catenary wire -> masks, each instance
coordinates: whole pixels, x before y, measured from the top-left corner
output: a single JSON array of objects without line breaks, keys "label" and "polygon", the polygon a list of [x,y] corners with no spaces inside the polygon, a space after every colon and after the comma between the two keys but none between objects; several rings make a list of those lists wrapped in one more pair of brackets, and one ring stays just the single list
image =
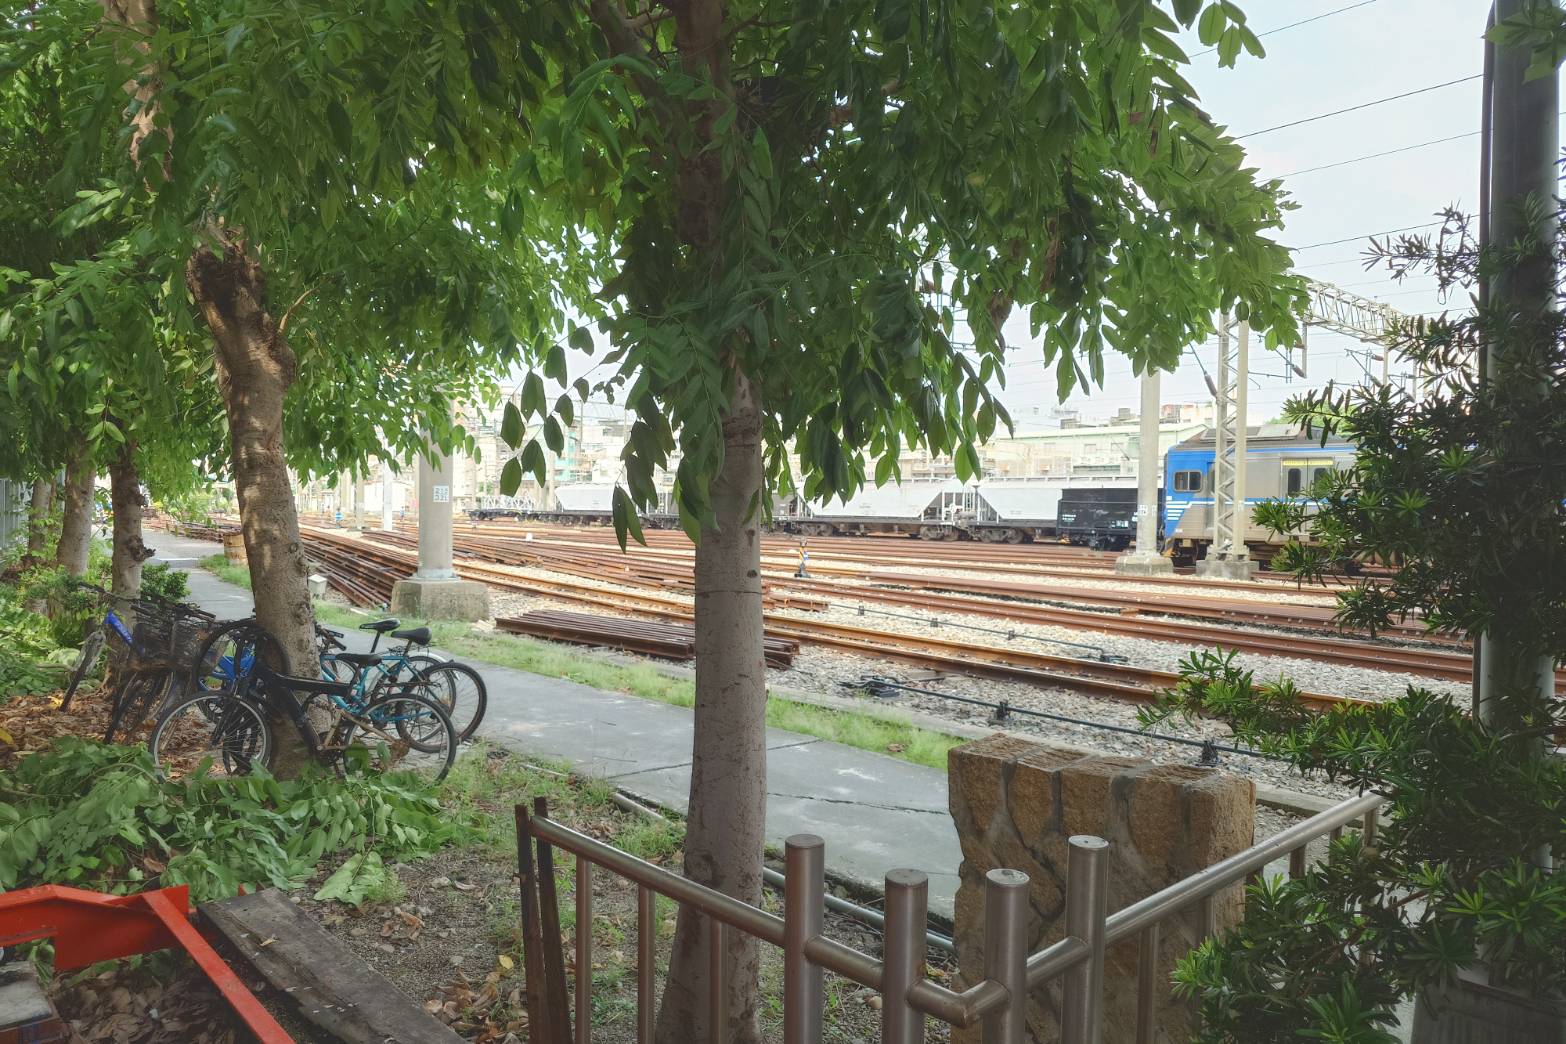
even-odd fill
[{"label": "catenary wire", "polygon": [[1338,116],[1455,85],[1480,79],[1481,73],[1468,76],[1365,102],[1337,110],[1295,120],[1282,124],[1235,136],[1234,140],[1241,140]]}]

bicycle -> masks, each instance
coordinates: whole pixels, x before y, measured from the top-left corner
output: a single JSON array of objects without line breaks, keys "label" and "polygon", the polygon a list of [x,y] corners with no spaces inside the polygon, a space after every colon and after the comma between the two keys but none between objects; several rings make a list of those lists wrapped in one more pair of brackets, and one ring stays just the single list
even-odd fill
[{"label": "bicycle", "polygon": [[[276,747],[272,721],[278,718],[292,725],[314,761],[345,777],[364,772],[408,771],[432,783],[445,778],[458,753],[457,733],[443,706],[426,696],[403,689],[359,707],[350,701],[352,684],[280,674],[256,659],[232,691],[195,690],[159,716],[147,743],[154,761],[163,771],[228,776],[245,775],[271,760]],[[319,730],[311,718],[318,711],[326,722]]]},{"label": "bicycle", "polygon": [[[414,646],[427,647],[431,635],[427,627],[398,630],[399,620],[388,618],[360,625],[360,629],[375,633],[369,653],[351,653],[346,651],[343,632],[317,626],[318,640],[322,647],[323,676],[354,684],[357,691],[367,699],[391,686],[421,681],[433,696],[446,707],[458,729],[460,740],[466,742],[474,735],[487,710],[487,687],[477,670],[465,664],[411,651]],[[378,651],[381,638],[387,635],[405,640],[401,650]]]},{"label": "bicycle", "polygon": [[[114,683],[110,693],[111,711],[104,738],[106,743],[143,722],[176,694],[183,668],[184,651],[216,617],[198,607],[165,599],[149,593],[130,599],[81,580],[74,586],[95,592],[110,605],[99,625],[88,634],[60,708],[67,712],[83,681],[89,676],[113,637],[121,642],[115,649],[120,661],[113,670]],[[114,602],[129,606],[134,628],[114,610]]]}]

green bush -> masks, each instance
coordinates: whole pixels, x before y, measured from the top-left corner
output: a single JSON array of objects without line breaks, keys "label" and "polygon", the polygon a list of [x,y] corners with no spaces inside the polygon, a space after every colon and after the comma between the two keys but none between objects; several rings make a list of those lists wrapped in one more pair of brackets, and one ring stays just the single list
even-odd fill
[{"label": "green bush", "polygon": [[64,680],[63,664],[74,661],[74,654],[56,642],[51,620],[26,608],[13,588],[0,585],[0,702],[12,696],[49,691],[60,687]]},{"label": "green bush", "polygon": [[183,570],[175,568],[163,562],[154,562],[146,565],[143,570],[141,590],[145,594],[157,596],[172,601],[180,601],[189,596],[188,576]]},{"label": "green bush", "polygon": [[188,884],[197,902],[232,895],[242,886],[293,888],[306,881],[322,858],[347,850],[396,860],[417,857],[470,835],[466,821],[444,813],[430,790],[399,775],[345,780],[321,775],[283,782],[263,773],[239,779],[216,779],[200,773],[175,781],[159,775],[146,750],[66,738],[46,752],[26,757],[0,779],[0,891],[46,883],[57,883],[121,893],[156,885]]}]

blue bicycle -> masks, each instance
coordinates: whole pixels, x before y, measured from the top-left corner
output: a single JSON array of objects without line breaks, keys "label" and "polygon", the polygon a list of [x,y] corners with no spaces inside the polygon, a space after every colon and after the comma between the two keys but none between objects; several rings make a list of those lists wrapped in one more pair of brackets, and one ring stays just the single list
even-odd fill
[{"label": "blue bicycle", "polygon": [[[94,585],[78,581],[75,586],[96,593],[107,606],[100,624],[87,635],[60,709],[67,711],[84,680],[90,676],[111,641],[117,641],[111,653],[111,713],[104,740],[112,743],[117,735],[134,730],[177,694],[186,672],[186,661],[203,631],[213,623],[216,617],[194,606],[146,594],[130,600]],[[125,606],[133,625],[116,611],[116,604]]]}]

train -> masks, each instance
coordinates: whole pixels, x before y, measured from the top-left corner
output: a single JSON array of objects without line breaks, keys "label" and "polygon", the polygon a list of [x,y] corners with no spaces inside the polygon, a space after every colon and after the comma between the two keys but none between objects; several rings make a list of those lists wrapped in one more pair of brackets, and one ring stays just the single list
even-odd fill
[{"label": "train", "polygon": [[[1247,505],[1303,495],[1324,472],[1350,468],[1356,449],[1351,442],[1331,436],[1323,442],[1321,435],[1290,424],[1265,424],[1248,428],[1244,496]],[[1164,479],[1167,490],[1160,513],[1163,553],[1179,564],[1190,564],[1204,556],[1212,538],[1214,505],[1213,472],[1216,444],[1214,431],[1209,429],[1170,448],[1165,457]],[[1242,537],[1253,558],[1265,565],[1281,542],[1279,536],[1255,524],[1251,511],[1246,511]]]},{"label": "train", "polygon": [[[1138,504],[1134,478],[1084,476],[1069,478],[995,479],[964,485],[954,480],[917,481],[866,489],[844,503],[812,503],[790,496],[775,502],[769,531],[802,536],[894,536],[943,541],[969,540],[990,543],[1063,543],[1110,551],[1125,550],[1135,539]],[[1170,448],[1164,459],[1165,484],[1158,489],[1160,548],[1178,564],[1190,564],[1204,556],[1212,538],[1214,433],[1210,428]],[[1324,470],[1349,466],[1355,447],[1341,439],[1322,440],[1295,425],[1254,425],[1247,434],[1246,503],[1302,494]],[[477,507],[467,512],[474,521],[504,518],[559,524],[609,524],[612,483],[583,483],[556,488],[553,508]],[[1250,521],[1243,536],[1255,559],[1265,564],[1277,546],[1277,538]],[[676,529],[679,521],[667,496],[657,510],[643,515],[645,527]]]}]

